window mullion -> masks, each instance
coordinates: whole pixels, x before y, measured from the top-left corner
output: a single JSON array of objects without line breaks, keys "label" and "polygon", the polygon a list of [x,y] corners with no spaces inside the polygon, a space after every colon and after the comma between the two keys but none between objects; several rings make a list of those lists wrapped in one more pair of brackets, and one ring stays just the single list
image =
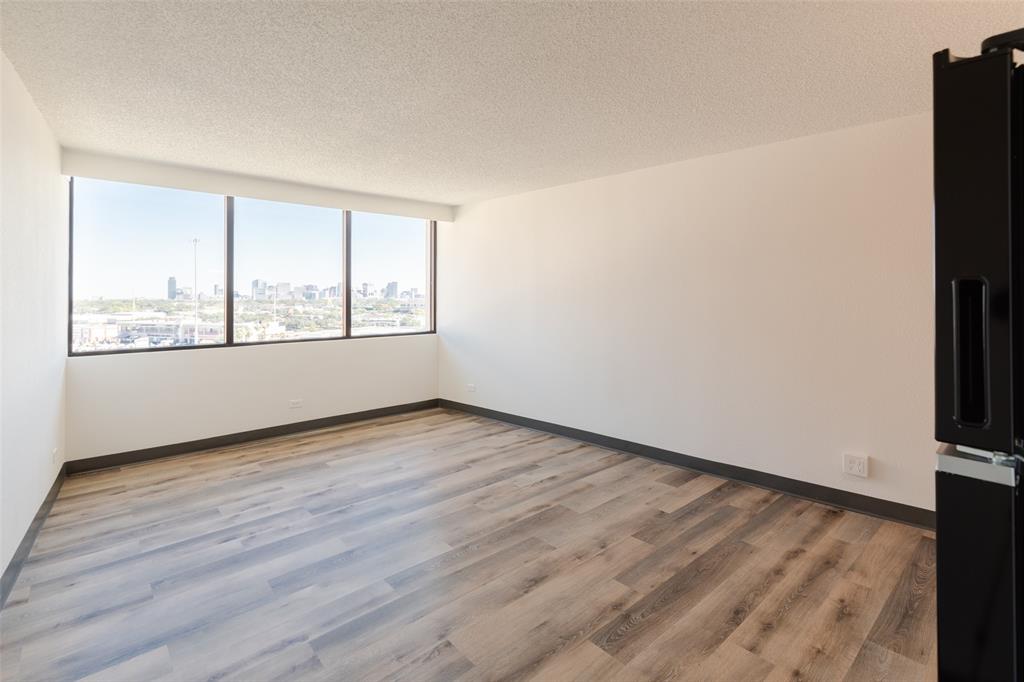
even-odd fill
[{"label": "window mullion", "polygon": [[225,252],[224,285],[225,345],[234,345],[234,196],[225,196]]},{"label": "window mullion", "polygon": [[427,285],[429,289],[427,303],[430,307],[428,314],[428,332],[436,332],[436,304],[437,300],[436,289],[437,253],[437,222],[431,219],[428,224],[429,233],[428,238],[429,259],[428,266],[428,276]]},{"label": "window mullion", "polygon": [[344,290],[342,294],[343,298],[344,312],[344,338],[351,338],[351,312],[352,298],[351,293],[352,289],[351,282],[351,266],[352,262],[351,253],[351,211],[343,210],[343,282]]}]

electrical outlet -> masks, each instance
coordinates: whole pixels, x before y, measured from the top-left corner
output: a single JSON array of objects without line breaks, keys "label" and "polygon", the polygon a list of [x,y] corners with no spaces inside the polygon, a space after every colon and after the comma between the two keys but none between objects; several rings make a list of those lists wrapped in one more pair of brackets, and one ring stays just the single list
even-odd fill
[{"label": "electrical outlet", "polygon": [[476,391],[476,385],[473,383],[468,383],[466,386],[468,392],[473,393],[477,392]]},{"label": "electrical outlet", "polygon": [[846,453],[843,456],[843,472],[858,477],[867,478],[869,475],[869,457],[865,455],[861,455]]},{"label": "electrical outlet", "polygon": [[297,409],[303,406],[303,399],[292,399],[288,401],[288,405],[289,409]]}]

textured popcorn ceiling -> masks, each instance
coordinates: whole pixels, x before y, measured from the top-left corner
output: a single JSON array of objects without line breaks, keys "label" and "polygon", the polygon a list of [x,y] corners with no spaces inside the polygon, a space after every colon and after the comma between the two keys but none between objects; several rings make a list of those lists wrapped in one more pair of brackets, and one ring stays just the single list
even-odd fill
[{"label": "textured popcorn ceiling", "polygon": [[457,204],[925,111],[930,107],[930,54],[948,45],[961,54],[976,54],[981,38],[1024,25],[1024,3],[527,3],[80,2],[2,1],[2,46],[64,146],[359,191]]}]

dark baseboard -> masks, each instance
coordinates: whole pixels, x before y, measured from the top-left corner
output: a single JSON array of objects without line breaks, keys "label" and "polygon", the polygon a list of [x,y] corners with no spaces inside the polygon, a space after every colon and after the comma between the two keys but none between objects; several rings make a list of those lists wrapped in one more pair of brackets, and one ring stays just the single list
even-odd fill
[{"label": "dark baseboard", "polygon": [[63,465],[56,476],[55,480],[6,568],[0,578],[0,610],[4,607],[23,566],[29,555],[40,530],[52,507],[66,476],[66,465]]},{"label": "dark baseboard", "polygon": [[438,399],[433,399],[412,403],[392,406],[257,429],[185,442],[75,460],[66,462],[68,475],[83,473],[216,448],[257,440],[329,427],[348,423],[437,407]]},{"label": "dark baseboard", "polygon": [[807,499],[825,504],[928,529],[935,528],[935,512],[912,506],[729,464],[714,461],[570,427],[440,398],[438,404],[442,407],[466,412],[590,443],[614,450],[639,455],[702,472]]}]

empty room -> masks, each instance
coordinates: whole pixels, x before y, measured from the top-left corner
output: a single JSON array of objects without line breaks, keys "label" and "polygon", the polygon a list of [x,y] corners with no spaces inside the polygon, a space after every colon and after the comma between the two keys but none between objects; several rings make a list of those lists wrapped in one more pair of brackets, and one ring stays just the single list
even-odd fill
[{"label": "empty room", "polygon": [[538,681],[1024,681],[1024,61],[1024,2],[864,2],[0,0],[0,678],[3,682]]}]

